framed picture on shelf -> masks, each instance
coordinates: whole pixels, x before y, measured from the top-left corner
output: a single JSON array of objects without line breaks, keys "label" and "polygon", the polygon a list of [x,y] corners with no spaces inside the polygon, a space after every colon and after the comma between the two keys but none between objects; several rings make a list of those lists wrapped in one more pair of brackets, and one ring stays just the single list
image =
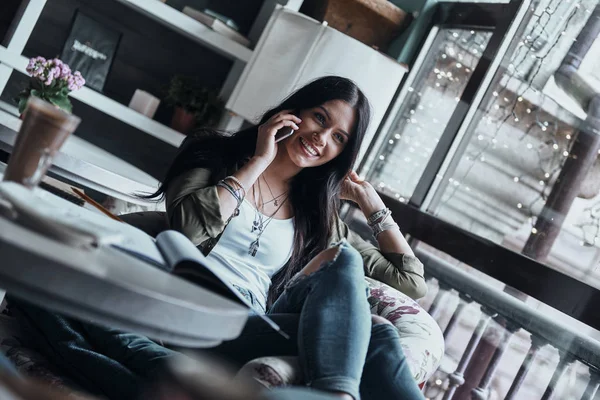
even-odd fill
[{"label": "framed picture on shelf", "polygon": [[74,70],[79,70],[82,74],[86,81],[86,86],[97,91],[102,92],[104,86],[112,65],[122,34],[118,31],[106,26],[85,14],[77,10],[69,34],[62,51],[61,59],[65,62]]}]

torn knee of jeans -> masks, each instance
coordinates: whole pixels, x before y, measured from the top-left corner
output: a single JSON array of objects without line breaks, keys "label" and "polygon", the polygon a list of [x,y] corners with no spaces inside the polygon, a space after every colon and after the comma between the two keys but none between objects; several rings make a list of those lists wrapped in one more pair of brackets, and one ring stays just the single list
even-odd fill
[{"label": "torn knee of jeans", "polygon": [[345,239],[341,241],[331,245],[326,251],[328,251],[335,248],[337,249],[332,259],[323,261],[320,266],[319,269],[323,267],[328,263],[332,264],[336,262],[343,249],[347,243]]},{"label": "torn knee of jeans", "polygon": [[290,280],[285,286],[285,290],[293,286],[306,278],[310,277],[336,262],[343,249],[347,243],[346,239],[342,239],[341,241],[331,245],[328,249],[324,250],[320,253],[314,258],[318,257],[325,252],[329,251],[334,248],[338,248],[332,258],[327,257],[327,259],[320,262],[319,266],[315,268],[315,270],[305,274],[304,269],[303,269],[294,275]]}]

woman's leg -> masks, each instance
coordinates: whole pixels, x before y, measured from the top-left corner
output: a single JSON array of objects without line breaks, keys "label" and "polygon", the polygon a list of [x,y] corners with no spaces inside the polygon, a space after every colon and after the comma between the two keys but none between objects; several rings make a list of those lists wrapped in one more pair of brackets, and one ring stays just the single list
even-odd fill
[{"label": "woman's leg", "polygon": [[225,342],[214,348],[199,351],[223,358],[235,367],[240,368],[248,362],[254,359],[262,357],[279,356],[298,356],[298,330],[300,314],[276,314],[268,316],[279,325],[281,329],[289,335],[290,339],[287,339],[275,331],[259,317],[254,315],[250,316],[242,332],[239,337],[233,340]]},{"label": "woman's leg", "polygon": [[[397,329],[389,322],[381,317],[371,316],[374,324],[371,328],[369,345],[360,385],[360,392],[362,400],[398,399],[405,400],[422,400],[423,396],[420,391],[406,362],[399,340]],[[219,356],[228,361],[234,363],[237,368],[241,367],[247,362],[260,357],[293,356],[298,356],[298,333],[300,321],[300,314],[270,314],[271,318],[290,336],[290,340],[285,339],[262,321],[259,317],[253,316],[249,318],[248,322],[241,335],[236,339],[225,343],[213,349],[205,350],[209,353]]]},{"label": "woman's leg", "polygon": [[378,324],[372,325],[369,347],[361,381],[360,392],[362,400],[396,399],[401,400],[423,400],[424,396],[418,387],[407,363],[400,342],[398,330],[390,323]]},{"label": "woman's leg", "polygon": [[312,387],[326,391],[346,393],[357,399],[359,398],[359,386],[370,338],[371,324],[369,306],[367,300],[367,287],[364,279],[363,260],[357,251],[344,241],[339,245],[322,253],[288,284],[285,291],[273,306],[269,313],[299,313],[298,342],[300,361],[307,384]]},{"label": "woman's leg", "polygon": [[81,323],[43,309],[20,300],[9,298],[9,305],[13,314],[27,329],[29,336],[34,343],[37,351],[44,355],[55,365],[63,370],[80,386],[90,393],[107,396],[112,399],[135,399],[142,381],[139,377],[128,368],[119,362],[103,354],[92,346],[82,332]]}]

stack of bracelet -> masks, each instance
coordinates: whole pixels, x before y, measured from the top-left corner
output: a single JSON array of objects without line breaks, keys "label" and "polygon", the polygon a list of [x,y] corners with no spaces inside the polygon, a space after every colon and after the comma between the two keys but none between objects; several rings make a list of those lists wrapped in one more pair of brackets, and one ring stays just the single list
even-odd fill
[{"label": "stack of bracelet", "polygon": [[399,230],[399,226],[394,221],[391,217],[391,211],[389,208],[385,208],[374,213],[367,219],[367,223],[372,230],[375,238],[382,232],[386,230],[395,229]]},{"label": "stack of bracelet", "polygon": [[232,217],[239,215],[239,209],[246,195],[246,191],[244,187],[241,183],[236,177],[232,176],[228,176],[218,182],[217,186],[223,187],[225,189],[236,199],[237,205],[233,214],[232,213]]}]

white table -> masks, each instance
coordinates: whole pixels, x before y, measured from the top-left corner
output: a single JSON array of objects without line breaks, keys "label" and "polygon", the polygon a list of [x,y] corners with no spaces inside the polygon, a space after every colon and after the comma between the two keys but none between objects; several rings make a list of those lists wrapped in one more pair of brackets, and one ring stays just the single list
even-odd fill
[{"label": "white table", "polygon": [[[119,199],[132,203],[156,208],[156,203],[133,196],[137,194],[145,194],[152,193],[159,187],[159,181],[148,174],[102,149],[72,134],[65,143],[55,158],[50,171],[62,177],[70,180],[78,184]],[[0,127],[0,149],[11,153],[21,124],[21,120],[8,112],[0,110]]]},{"label": "white table", "polygon": [[[76,248],[62,243],[0,216],[0,287],[13,296],[24,299],[37,305],[80,319],[141,334],[170,343],[187,347],[208,347],[239,336],[248,316],[247,308],[203,289],[111,247],[87,248]],[[73,210],[84,225],[87,220],[122,227],[117,229],[145,235],[139,230],[77,206],[40,189],[35,190],[36,201],[64,210]]]}]

